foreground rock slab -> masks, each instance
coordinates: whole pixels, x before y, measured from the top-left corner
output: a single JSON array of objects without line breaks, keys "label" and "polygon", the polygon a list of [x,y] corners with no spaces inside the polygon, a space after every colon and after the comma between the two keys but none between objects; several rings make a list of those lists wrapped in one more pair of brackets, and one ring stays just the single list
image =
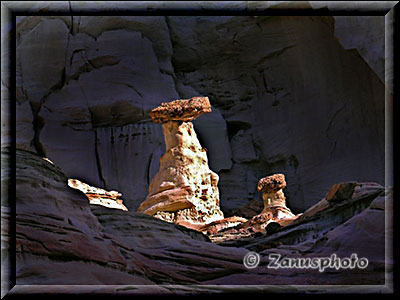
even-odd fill
[{"label": "foreground rock slab", "polygon": [[[311,209],[291,224],[270,235],[255,235],[217,244],[211,243],[204,234],[175,224],[165,222],[141,213],[125,211],[90,204],[82,193],[67,186],[67,178],[59,168],[29,151],[17,150],[16,163],[17,170],[16,175],[17,192],[16,203],[16,251],[9,255],[16,255],[17,285],[25,285],[30,292],[39,287],[47,287],[46,293],[56,292],[55,284],[61,286],[70,285],[128,285],[107,291],[114,293],[128,293],[156,291],[160,293],[178,291],[185,293],[219,291],[243,291],[243,285],[307,284],[319,285],[328,284],[366,284],[379,285],[385,283],[385,270],[391,271],[392,261],[391,256],[385,257],[385,234],[390,239],[392,232],[385,230],[385,213],[392,213],[393,192],[375,183],[356,183],[351,198],[334,201],[321,200],[327,206],[321,205],[319,210]],[[331,269],[322,273],[317,270],[284,269],[272,270],[267,268],[269,253],[275,253],[290,257],[320,257],[329,256],[334,252],[341,257],[349,257],[353,252],[368,259],[369,263],[366,269],[339,270]],[[4,254],[11,249],[7,243],[9,236],[10,212],[2,201],[2,227]],[[261,259],[258,268],[246,269],[243,265],[243,259],[249,250],[258,252]],[[7,174],[8,159],[3,159],[7,154],[2,151],[2,174]],[[69,286],[67,292],[78,291],[74,286]],[[226,237],[230,235],[228,231],[217,233]],[[297,289],[285,286],[284,292]],[[8,178],[2,175],[2,183]]]},{"label": "foreground rock slab", "polygon": [[[67,186],[68,179],[58,167],[28,151],[17,150],[17,159],[16,254],[17,285],[36,285],[40,284],[57,285],[74,285],[85,284],[89,285],[126,284],[144,285],[165,284],[197,284],[203,281],[246,271],[241,261],[248,250],[236,248],[226,251],[227,247],[222,247],[210,242],[206,235],[184,227],[162,221],[144,214],[105,207],[98,205],[91,205],[84,194]],[[6,240],[9,215],[2,207],[2,232]]]}]

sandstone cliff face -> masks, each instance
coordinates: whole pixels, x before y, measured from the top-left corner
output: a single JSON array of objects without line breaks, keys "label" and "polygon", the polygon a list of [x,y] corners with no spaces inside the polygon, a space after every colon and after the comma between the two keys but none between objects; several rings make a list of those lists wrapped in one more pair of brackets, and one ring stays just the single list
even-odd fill
[{"label": "sandstone cliff face", "polygon": [[17,27],[17,99],[18,103],[17,146],[22,149],[31,149],[55,162],[68,176],[107,190],[117,190],[124,195],[124,203],[129,210],[136,210],[147,194],[148,186],[159,168],[159,161],[164,148],[161,125],[152,123],[148,114],[150,109],[165,101],[196,96],[208,96],[214,111],[193,121],[201,144],[206,147],[211,170],[218,174],[222,210],[228,215],[252,199],[262,199],[255,186],[260,178],[276,172],[285,174],[288,184],[285,190],[288,205],[294,213],[301,212],[320,200],[333,183],[351,180],[384,182],[384,84],[362,58],[353,51],[346,51],[335,37],[334,19],[330,17],[206,17],[167,17],[79,16],[74,18],[56,17],[27,17],[19,20]]},{"label": "sandstone cliff face", "polygon": [[[378,176],[383,179],[383,166],[378,162],[383,160],[383,86],[373,73],[367,71],[368,67],[362,59],[344,50],[333,36],[334,24],[331,18],[293,18],[288,17],[256,18],[227,18],[222,22],[214,18],[196,19],[182,18],[169,18],[174,48],[183,53],[195,49],[198,66],[195,70],[187,70],[185,66],[193,66],[177,56],[173,58],[176,73],[183,82],[214,99],[214,105],[222,111],[228,127],[228,133],[234,137],[242,130],[245,135],[251,137],[258,158],[256,162],[240,163],[226,173],[235,173],[233,186],[240,186],[242,191],[246,189],[246,179],[252,179],[247,173],[252,172],[252,168],[285,172],[290,184],[287,189],[288,203],[296,212],[308,205],[304,202],[318,197],[319,191],[326,189],[338,174],[336,170],[340,169],[342,178],[365,178]],[[373,146],[375,154],[364,158],[358,157],[356,161],[376,159],[374,171],[366,165],[356,167],[352,155],[367,139],[375,139],[373,145],[365,145],[364,150]],[[224,194],[224,173],[221,177],[221,203],[234,202],[236,197],[244,197],[239,194]],[[196,32],[189,37],[185,35],[193,26]],[[367,121],[364,115],[375,114]],[[210,43],[220,47],[207,47]],[[363,116],[356,116],[364,110]]]}]

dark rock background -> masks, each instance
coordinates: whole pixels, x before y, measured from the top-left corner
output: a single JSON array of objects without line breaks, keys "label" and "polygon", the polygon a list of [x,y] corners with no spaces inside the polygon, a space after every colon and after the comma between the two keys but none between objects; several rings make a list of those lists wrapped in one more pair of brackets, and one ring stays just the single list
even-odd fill
[{"label": "dark rock background", "polygon": [[[157,171],[164,146],[161,125],[152,122],[147,113],[162,102],[194,96],[208,96],[214,111],[198,118],[194,123],[201,143],[207,148],[210,168],[220,176],[219,185],[222,209],[226,215],[253,199],[262,199],[256,191],[256,183],[260,178],[276,172],[285,174],[288,185],[285,191],[288,206],[296,213],[302,212],[320,200],[334,183],[348,181],[384,183],[384,85],[382,76],[384,23],[382,17],[365,18],[357,23],[340,20],[341,27],[336,32],[334,17],[302,16],[169,17],[159,16],[93,16],[53,17],[32,16],[17,19],[17,148],[30,150],[50,159],[69,177],[78,179],[91,185],[122,192],[125,206],[133,212],[146,197],[148,184]],[[374,29],[363,39],[353,40],[348,37],[361,32],[359,23]]]}]

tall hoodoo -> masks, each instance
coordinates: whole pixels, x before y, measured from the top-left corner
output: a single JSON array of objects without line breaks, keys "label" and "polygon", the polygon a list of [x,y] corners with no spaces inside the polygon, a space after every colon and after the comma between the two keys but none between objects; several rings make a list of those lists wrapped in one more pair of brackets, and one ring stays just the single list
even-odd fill
[{"label": "tall hoodoo", "polygon": [[166,221],[188,226],[204,225],[225,218],[219,206],[218,175],[209,169],[206,151],[200,144],[191,121],[202,114],[211,112],[211,107],[208,97],[195,97],[190,99],[176,100],[162,104],[149,113],[154,122],[162,124],[166,148],[166,152],[160,159],[160,169],[153,179],[149,187],[149,193],[144,202],[142,202],[137,211],[145,213]]}]

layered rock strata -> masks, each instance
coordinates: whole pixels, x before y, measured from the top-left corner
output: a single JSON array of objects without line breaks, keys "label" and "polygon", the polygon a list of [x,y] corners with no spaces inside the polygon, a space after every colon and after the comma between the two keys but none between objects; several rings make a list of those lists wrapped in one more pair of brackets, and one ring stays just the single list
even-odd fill
[{"label": "layered rock strata", "polygon": [[68,179],[68,183],[69,187],[79,190],[85,194],[91,204],[104,206],[110,208],[118,209],[126,211],[128,210],[123,203],[123,199],[119,198],[123,195],[116,191],[107,191],[103,189],[96,187],[91,186],[85,183],[84,183],[77,179]]},{"label": "layered rock strata", "polygon": [[197,97],[189,99],[177,100],[162,104],[151,111],[150,115],[154,122],[162,124],[166,148],[166,152],[160,159],[160,166],[159,171],[152,180],[147,198],[139,206],[138,211],[166,221],[175,223],[190,227],[207,224],[225,218],[219,206],[218,175],[209,169],[208,164],[206,149],[201,146],[191,121],[200,115],[211,111],[211,106],[208,97]]},{"label": "layered rock strata", "polygon": [[283,190],[286,186],[285,176],[282,174],[274,174],[260,179],[257,186],[257,190],[262,192],[262,196],[264,203],[264,208],[262,213],[268,216],[273,220],[279,223],[283,220],[288,219],[292,219],[296,217],[286,205],[286,199]]},{"label": "layered rock strata", "polygon": [[[206,235],[135,212],[110,209],[97,205],[90,205],[83,194],[67,186],[67,178],[59,168],[31,152],[17,149],[16,154],[16,217],[13,221],[2,196],[2,234],[5,258],[15,256],[17,286],[24,286],[32,294],[32,289],[43,287],[42,292],[51,294],[58,287],[69,286],[57,292],[77,293],[76,286],[105,286],[116,293],[140,292],[143,287],[161,289],[167,291],[176,291],[176,287],[187,288],[186,292],[193,292],[196,286],[203,292],[210,291],[210,285],[216,291],[228,291],[224,287],[231,285],[230,291],[248,286],[273,284],[320,285],[329,282],[333,284],[381,285],[385,283],[385,269],[391,277],[393,260],[389,252],[385,252],[385,236],[391,246],[392,230],[390,224],[385,226],[385,213],[393,214],[393,191],[371,182],[356,183],[351,197],[344,199],[348,185],[344,184],[335,192],[337,201],[323,199],[318,211],[311,207],[303,216],[288,226],[283,227],[273,235],[247,234],[228,229],[210,237],[216,243],[210,243]],[[289,257],[327,257],[334,253],[341,257],[349,257],[352,253],[368,258],[369,263],[366,269],[330,269],[322,273],[318,270],[294,268],[264,271],[270,253],[276,253]],[[250,270],[243,267],[243,259],[249,250],[260,253],[260,267]],[[13,165],[8,163],[9,152],[2,149],[2,174],[8,174]],[[10,247],[11,233],[7,229],[14,223],[16,248]],[[2,184],[7,185],[7,176],[2,177]],[[103,287],[99,292],[106,293]]]},{"label": "layered rock strata", "polygon": [[[365,241],[369,235],[368,231],[383,227],[383,214],[378,217],[376,227],[373,225],[375,212],[383,212],[385,208],[385,198],[390,210],[392,190],[373,182],[358,183],[354,182],[334,184],[324,198],[294,219],[284,219],[279,222],[275,222],[262,213],[253,217],[247,222],[236,227],[224,229],[209,235],[210,240],[221,245],[229,246],[242,247],[256,251],[260,251],[278,246],[283,244],[288,245],[303,245],[315,251],[314,247],[320,242],[326,243],[325,233],[340,232],[341,238],[336,240],[337,245],[344,243],[349,245],[342,249],[351,253],[359,245],[365,245],[363,250],[367,251],[370,246]],[[354,216],[358,214],[365,216],[365,221],[359,218],[357,222],[371,223],[366,228],[359,231],[365,236],[360,236],[356,224],[351,230],[355,229],[357,233],[350,234],[341,224],[347,221],[349,216]],[[375,238],[380,239],[384,237],[384,232],[380,232]],[[384,257],[382,250],[376,250]],[[329,240],[330,247],[334,248],[333,244]],[[320,250],[324,247],[317,246]],[[351,222],[357,218],[348,220]],[[369,212],[367,217],[365,212]],[[371,208],[364,211],[367,207]]]},{"label": "layered rock strata", "polygon": [[[220,234],[230,236],[249,236],[257,233],[271,235],[281,228],[290,224],[299,218],[302,214],[294,215],[286,205],[286,199],[283,190],[286,186],[286,183],[284,174],[274,174],[260,179],[257,185],[257,190],[262,193],[264,204],[261,212],[256,215],[254,210],[261,209],[262,203],[256,200],[254,200],[248,204],[248,207],[244,206],[238,211],[239,215],[245,213],[249,220],[239,217],[232,217],[235,221],[235,218],[239,218],[243,221],[234,226],[219,227],[217,226],[209,226],[206,231],[209,235],[212,241],[220,241]],[[342,196],[351,196],[348,192]],[[337,192],[341,195],[344,194]]]}]

